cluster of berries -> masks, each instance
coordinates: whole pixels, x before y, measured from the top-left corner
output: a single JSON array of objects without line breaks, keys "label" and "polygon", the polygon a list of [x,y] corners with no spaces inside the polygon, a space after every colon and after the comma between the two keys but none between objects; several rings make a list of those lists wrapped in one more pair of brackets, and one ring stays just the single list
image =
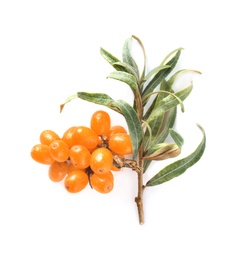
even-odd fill
[{"label": "cluster of berries", "polygon": [[90,122],[90,127],[82,126],[74,126],[67,129],[61,138],[56,132],[49,130],[45,130],[40,135],[40,143],[33,146],[31,152],[31,156],[36,162],[49,165],[48,175],[51,180],[55,182],[59,182],[64,180],[64,185],[68,192],[75,193],[84,189],[89,183],[92,188],[101,193],[108,193],[114,188],[114,177],[112,171],[118,171],[119,169],[114,163],[114,156],[124,157],[124,155],[132,154],[132,146],[130,137],[125,128],[119,125],[111,126],[111,119],[108,113],[99,109],[92,116]]}]

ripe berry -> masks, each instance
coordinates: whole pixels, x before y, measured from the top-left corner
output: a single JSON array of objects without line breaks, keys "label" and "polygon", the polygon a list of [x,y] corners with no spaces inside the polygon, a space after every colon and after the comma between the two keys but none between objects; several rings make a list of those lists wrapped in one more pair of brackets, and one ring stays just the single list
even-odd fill
[{"label": "ripe berry", "polygon": [[91,150],[97,147],[98,142],[99,144],[99,140],[98,136],[91,128],[83,126],[78,126],[75,130],[73,134],[73,145],[82,145],[86,147],[87,149]]},{"label": "ripe berry", "polygon": [[98,173],[105,173],[109,172],[112,167],[113,163],[113,156],[111,152],[111,151],[106,148],[102,147],[103,148],[97,148],[91,155],[90,162],[90,166],[93,172]]},{"label": "ripe berry", "polygon": [[58,134],[51,130],[43,130],[45,131],[41,132],[40,137],[40,142],[43,144],[50,145],[51,142],[55,140],[59,140],[61,139]]},{"label": "ripe berry", "polygon": [[79,169],[83,169],[87,168],[90,164],[90,160],[91,154],[90,152],[85,146],[81,145],[74,145],[70,150],[70,159],[73,165]]},{"label": "ripe berry", "polygon": [[62,137],[62,139],[68,146],[70,148],[74,145],[75,145],[73,137],[75,132],[76,132],[77,126],[73,126],[69,128],[64,132],[64,133]]},{"label": "ripe berry", "polygon": [[117,154],[122,155],[132,154],[132,145],[130,137],[130,135],[125,133],[116,133],[111,136],[109,140],[109,147],[113,152]]},{"label": "ripe berry", "polygon": [[113,175],[111,171],[110,171],[106,173],[100,173],[102,174],[95,173],[90,176],[90,181],[92,188],[93,188],[97,191],[101,193],[107,193],[111,192],[114,187],[114,179]]},{"label": "ripe berry", "polygon": [[94,113],[91,118],[90,125],[91,129],[93,129],[97,134],[98,135],[107,135],[110,129],[111,121],[109,114],[107,112],[100,110]]},{"label": "ripe berry", "polygon": [[62,162],[66,161],[69,157],[69,148],[67,144],[64,141],[60,140],[54,140],[49,146],[49,151],[53,159],[58,162]]},{"label": "ripe berry", "polygon": [[116,126],[112,126],[109,131],[107,136],[108,138],[109,139],[111,135],[118,133],[127,133],[126,129],[122,126],[118,125],[114,125]]},{"label": "ripe berry", "polygon": [[54,161],[54,160],[51,155],[49,151],[49,146],[44,144],[37,144],[32,148],[31,153],[32,160],[33,159],[37,162],[43,164],[48,164],[48,165],[53,163]]},{"label": "ripe berry", "polygon": [[71,172],[65,177],[64,183],[65,187],[68,192],[75,193],[79,192],[85,188],[87,186],[88,182],[88,175],[82,170],[76,170]]},{"label": "ripe berry", "polygon": [[67,162],[56,162],[55,160],[55,162],[51,164],[48,171],[48,175],[51,181],[52,180],[54,182],[59,182],[63,180],[68,173],[69,171],[69,166]]}]

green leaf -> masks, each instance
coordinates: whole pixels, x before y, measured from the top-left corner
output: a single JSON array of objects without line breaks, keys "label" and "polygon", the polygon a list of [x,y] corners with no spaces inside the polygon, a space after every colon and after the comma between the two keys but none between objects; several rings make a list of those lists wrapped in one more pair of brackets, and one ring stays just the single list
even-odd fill
[{"label": "green leaf", "polygon": [[173,59],[170,57],[176,56],[178,52],[181,52],[179,51],[183,50],[183,48],[178,48],[174,50],[167,55],[162,62],[161,65],[164,65],[167,61],[167,63]]},{"label": "green leaf", "polygon": [[112,65],[114,65],[112,64],[120,61],[120,60],[110,53],[101,47],[100,49],[100,53],[105,59],[107,61]]},{"label": "green leaf", "polygon": [[181,52],[181,48],[179,49],[177,49],[171,53],[176,53],[175,56],[170,59],[165,65],[164,62],[165,60],[166,62],[168,56],[170,57],[171,55],[170,53],[164,60],[161,65],[161,66],[166,65],[171,66],[160,71],[151,79],[146,87],[143,92],[143,97],[149,94],[154,91],[155,88],[161,83],[163,79],[165,79],[174,68],[176,65],[179,59]]},{"label": "green leaf", "polygon": [[147,120],[148,123],[152,122],[156,117],[160,116],[170,109],[180,104],[180,100],[183,101],[188,97],[192,90],[192,83],[191,85],[184,89],[175,93],[173,94],[175,95],[169,95],[167,96],[157,103],[154,109]]},{"label": "green leaf", "polygon": [[160,129],[159,129],[158,133],[154,139],[152,139],[153,144],[160,143],[164,142],[167,137],[169,133],[169,129],[172,128],[175,122],[176,117],[177,113],[177,108],[175,107],[165,113],[163,118],[163,122]]},{"label": "green leaf", "polygon": [[[148,146],[147,147],[149,148],[147,152],[146,151],[146,155],[150,154],[152,151],[150,148],[154,145],[161,143],[163,143],[167,137],[169,133],[169,129],[173,127],[176,118],[177,112],[177,107],[174,107],[165,113],[163,116],[159,117],[158,116],[158,120],[160,118],[162,119],[162,123],[159,123],[159,129],[156,133],[155,136],[153,132],[152,133],[152,137]],[[147,170],[151,162],[150,160],[145,160],[144,163],[144,173]],[[144,141],[144,138],[143,139]]]},{"label": "green leaf", "polygon": [[114,66],[118,66],[119,68],[122,67],[122,71],[127,71],[125,72],[132,74],[137,80],[138,78],[138,76],[136,70],[130,65],[124,62],[117,62],[112,65]]},{"label": "green leaf", "polygon": [[66,99],[64,103],[60,105],[60,111],[61,113],[63,109],[66,104],[72,100],[78,98],[94,103],[101,105],[107,106],[107,107],[111,106],[112,102],[114,101],[111,97],[106,94],[102,93],[97,93],[81,92],[77,92],[77,93],[70,96]]},{"label": "green leaf", "polygon": [[[155,118],[149,125],[152,131],[152,135],[150,139],[153,140],[157,136],[158,132],[162,130],[162,128],[164,125],[164,114],[160,116]],[[148,119],[148,118],[156,105],[156,104],[169,94],[162,92],[158,92],[157,96],[154,99],[154,100],[144,116],[144,120]],[[167,84],[166,80],[163,80],[161,83],[160,87],[160,91],[170,91],[169,85]],[[148,146],[148,131],[146,131],[145,134],[143,141],[147,148]],[[149,146],[151,145],[150,143]]]},{"label": "green leaf", "polygon": [[84,100],[101,105],[107,106],[107,107],[111,106],[112,102],[114,101],[111,97],[106,94],[102,93],[97,93],[81,92],[77,92],[77,97]]},{"label": "green leaf", "polygon": [[144,61],[143,64],[143,68],[141,76],[141,78],[144,78],[146,69],[146,54],[144,46],[142,42],[139,38],[134,35],[132,35],[132,39],[133,37],[139,44],[140,45],[143,52]]},{"label": "green leaf", "polygon": [[[160,85],[160,90],[156,91],[157,92],[153,92],[147,95],[152,96],[152,94],[157,94],[154,98],[153,102],[151,104],[147,110],[144,116],[143,117],[144,120],[147,120],[151,113],[154,109],[158,103],[160,101],[167,96],[172,91],[169,84],[168,85],[166,80],[163,80]],[[165,93],[165,91],[169,92],[169,93]],[[160,91],[162,92],[159,92]]]},{"label": "green leaf", "polygon": [[125,83],[130,86],[133,91],[133,92],[138,91],[138,87],[136,77],[126,72],[120,71],[115,71],[111,73],[110,73],[108,77],[109,78],[110,78],[121,81]]},{"label": "green leaf", "polygon": [[[149,148],[155,139],[161,128],[164,120],[164,116],[160,116],[160,117],[155,118],[155,120],[149,124],[145,121],[145,122],[148,126],[147,129],[146,129],[143,140],[144,149],[146,150],[149,149]],[[150,131],[149,132],[149,128],[148,127],[150,127]]]},{"label": "green leaf", "polygon": [[118,110],[120,110],[125,119],[126,120],[130,135],[133,148],[133,158],[136,159],[137,154],[139,147],[140,147],[143,136],[143,133],[140,121],[137,114],[133,108],[128,103],[123,100],[118,100],[113,102],[111,108],[114,109],[113,107],[115,106]]},{"label": "green leaf", "polygon": [[181,150],[182,147],[184,142],[184,140],[181,135],[177,133],[174,129],[169,129],[169,132],[171,136],[174,141],[178,146]]},{"label": "green leaf", "polygon": [[184,73],[191,72],[200,74],[202,73],[196,70],[187,69],[183,69],[181,70],[180,70],[173,74],[167,82],[171,87],[171,89],[173,85],[177,78],[183,74]]},{"label": "green leaf", "polygon": [[203,134],[203,138],[201,142],[198,146],[195,151],[188,156],[169,165],[164,168],[147,182],[145,186],[153,186],[161,184],[181,175],[182,174],[189,168],[199,161],[203,154],[205,149],[206,143],[206,136],[203,128],[199,125],[198,126],[201,130]]},{"label": "green leaf", "polygon": [[139,70],[137,65],[131,54],[131,42],[132,38],[127,38],[123,46],[122,55],[123,62],[124,62],[130,65],[134,68],[137,73],[139,79]]},{"label": "green leaf", "polygon": [[110,53],[104,49],[102,48],[100,48],[100,53],[106,61],[116,69],[116,70],[121,71],[125,71],[125,70],[122,66],[118,66],[116,63],[120,62],[120,60]]},{"label": "green leaf", "polygon": [[143,79],[143,81],[147,81],[148,79],[154,75],[154,76],[160,72],[162,70],[170,68],[172,66],[166,65],[163,65],[156,67],[149,72]]}]

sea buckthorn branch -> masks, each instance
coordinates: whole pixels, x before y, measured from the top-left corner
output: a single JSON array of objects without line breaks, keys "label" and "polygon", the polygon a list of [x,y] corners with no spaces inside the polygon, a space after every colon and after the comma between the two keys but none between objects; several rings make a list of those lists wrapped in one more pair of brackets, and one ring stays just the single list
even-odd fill
[{"label": "sea buckthorn branch", "polygon": [[[168,165],[157,173],[144,184],[144,175],[148,170],[151,163],[155,161],[166,160],[180,155],[182,151],[183,139],[181,135],[173,129],[177,114],[177,106],[181,105],[181,111],[184,112],[184,102],[194,88],[192,83],[187,87],[175,92],[173,89],[175,81],[183,74],[187,72],[201,73],[195,70],[183,69],[177,71],[170,76],[176,66],[180,56],[182,48],[176,49],[168,54],[158,66],[148,72],[145,49],[140,39],[134,35],[124,42],[122,54],[122,61],[101,47],[100,52],[103,57],[115,70],[107,77],[127,84],[132,91],[134,98],[133,105],[123,100],[116,100],[104,93],[98,93],[79,92],[67,98],[64,103],[60,105],[60,113],[66,104],[72,100],[78,98],[100,105],[105,106],[122,115],[126,121],[129,133],[121,126],[111,126],[110,114],[101,110],[95,112],[91,118],[90,127],[74,126],[67,129],[61,138],[51,130],[43,131],[40,136],[40,143],[35,145],[31,151],[31,157],[37,162],[49,165],[49,178],[55,182],[64,180],[64,185],[67,191],[73,193],[79,192],[89,184],[94,190],[103,193],[108,193],[114,188],[114,176],[112,171],[117,171],[122,168],[129,168],[137,173],[138,191],[135,200],[138,209],[139,223],[144,224],[143,195],[145,188],[161,184],[181,175],[189,168],[199,161],[204,152],[206,144],[206,137],[204,129],[198,124],[203,136],[201,141],[195,150],[189,155]],[[131,41],[136,41],[143,53],[143,66],[141,74],[138,66],[131,53]],[[173,141],[166,141],[169,135]]]}]

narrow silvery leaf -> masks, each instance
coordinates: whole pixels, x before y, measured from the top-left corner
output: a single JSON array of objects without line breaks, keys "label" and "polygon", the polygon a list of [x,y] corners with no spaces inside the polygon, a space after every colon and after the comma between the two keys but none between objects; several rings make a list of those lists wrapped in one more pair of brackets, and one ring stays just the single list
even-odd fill
[{"label": "narrow silvery leaf", "polygon": [[139,78],[139,70],[137,65],[131,54],[131,42],[132,38],[128,38],[125,42],[123,46],[122,55],[123,62],[124,62],[130,65],[134,68],[137,73],[137,74]]},{"label": "narrow silvery leaf", "polygon": [[144,78],[145,77],[146,65],[146,54],[144,46],[142,42],[139,38],[134,35],[132,35],[132,39],[133,37],[139,44],[140,45],[143,52],[144,62],[143,69],[141,74],[141,78]]},{"label": "narrow silvery leaf", "polygon": [[134,67],[133,67],[127,63],[123,62],[115,62],[117,63],[113,63],[114,68],[115,66],[119,67],[117,68],[122,67],[122,71],[126,71],[128,73],[133,74],[131,75],[135,76],[136,79],[138,79],[138,76],[136,71]]},{"label": "narrow silvery leaf", "polygon": [[158,72],[161,72],[159,71],[172,67],[168,65],[162,65],[160,66],[159,66],[150,71],[143,79],[145,81],[147,80],[154,75],[158,74]]},{"label": "narrow silvery leaf", "polygon": [[163,119],[162,126],[158,132],[158,133],[152,142],[155,144],[164,142],[167,137],[169,133],[169,129],[172,128],[175,122],[176,117],[177,113],[177,107],[174,107],[165,113]]},{"label": "narrow silvery leaf", "polygon": [[110,53],[104,49],[102,48],[100,48],[100,54],[104,57],[106,61],[108,61],[111,65],[116,62],[119,62],[120,60]]},{"label": "narrow silvery leaf", "polygon": [[[174,68],[176,65],[179,59],[181,53],[181,49],[180,49],[173,51],[173,54],[175,51],[175,56],[170,59],[166,64],[162,63],[161,65],[166,65],[170,66],[169,68],[165,68],[157,73],[149,82],[145,89],[144,89],[143,93],[143,97],[149,94],[154,91],[154,90],[169,74]],[[163,59],[166,60],[167,60],[167,58]]]},{"label": "narrow silvery leaf", "polygon": [[187,69],[183,69],[181,70],[180,70],[175,73],[170,77],[168,81],[167,81],[170,86],[172,87],[177,78],[181,76],[181,75],[185,73],[190,72],[201,74],[201,72],[194,70]]},{"label": "narrow silvery leaf", "polygon": [[125,70],[122,66],[118,66],[117,64],[114,63],[120,62],[120,60],[110,53],[104,49],[102,48],[100,48],[100,53],[106,61],[110,64],[117,70],[121,71],[125,71]]},{"label": "narrow silvery leaf", "polygon": [[173,57],[179,52],[184,49],[182,48],[178,48],[174,50],[167,55],[162,62],[161,65],[163,65],[169,62],[172,58]]},{"label": "narrow silvery leaf", "polygon": [[[137,155],[138,150],[141,144],[143,133],[140,121],[137,114],[133,108],[128,103],[123,100],[118,100],[113,102],[110,108],[111,108],[117,111],[116,108],[119,110],[126,120],[130,135],[133,148],[133,158],[135,159]],[[113,108],[116,107],[115,109]]]},{"label": "narrow silvery leaf", "polygon": [[160,116],[170,109],[180,104],[180,100],[183,101],[188,97],[192,90],[192,85],[190,85],[190,86],[182,90],[175,93],[173,94],[175,95],[169,95],[161,100],[156,106],[154,110],[152,112],[147,120],[148,123],[152,122],[156,117]]},{"label": "narrow silvery leaf", "polygon": [[201,126],[198,125],[201,130],[203,134],[203,138],[201,142],[198,146],[195,151],[188,156],[169,165],[164,168],[147,182],[145,186],[153,186],[161,184],[170,180],[182,174],[189,168],[199,161],[199,160],[202,156],[204,152],[206,144],[206,136],[204,130]]},{"label": "narrow silvery leaf", "polygon": [[74,94],[68,97],[63,104],[60,105],[60,113],[61,113],[65,105],[72,100],[77,98],[77,94],[78,93]]},{"label": "narrow silvery leaf", "polygon": [[138,87],[136,77],[126,72],[120,71],[115,71],[111,73],[110,73],[108,77],[109,78],[115,79],[123,82],[130,86],[133,91],[138,91]]},{"label": "narrow silvery leaf", "polygon": [[[164,126],[164,115],[160,115],[162,116],[157,117],[152,121],[151,121],[149,125],[152,131],[152,135],[150,139],[153,140],[154,140],[158,133],[162,131],[162,129]],[[144,116],[144,120],[146,120],[149,116],[155,107],[158,102],[168,95],[167,93],[162,92],[158,92],[158,93],[151,105]],[[167,84],[166,80],[163,80],[161,83],[160,87],[160,91],[170,91],[169,85]],[[144,145],[145,143],[147,148],[148,146],[148,131],[146,131],[145,134],[143,141],[144,141]],[[150,147],[150,144],[149,145]]]},{"label": "narrow silvery leaf", "polygon": [[101,105],[107,106],[109,107],[112,103],[114,101],[111,97],[106,94],[102,93],[96,93],[82,92],[78,92],[77,95],[78,98],[94,103]]},{"label": "narrow silvery leaf", "polygon": [[150,128],[151,133],[147,128],[144,135],[143,142],[145,150],[149,149],[151,145],[151,144],[158,134],[159,133],[164,121],[164,116],[160,116],[160,117],[155,118],[155,120],[149,124],[147,122],[147,124]]},{"label": "narrow silvery leaf", "polygon": [[61,113],[65,105],[66,104],[72,100],[78,98],[94,103],[106,106],[110,106],[113,101],[113,99],[109,96],[107,94],[101,93],[97,93],[81,92],[77,92],[77,93],[68,97],[64,103],[60,105],[60,111]]},{"label": "narrow silvery leaf", "polygon": [[174,129],[169,129],[169,132],[171,136],[174,141],[178,146],[181,150],[182,147],[184,142],[184,140],[181,135],[177,133]]},{"label": "narrow silvery leaf", "polygon": [[[156,144],[163,143],[167,137],[169,133],[169,129],[173,127],[176,117],[177,111],[177,107],[174,107],[168,111],[162,116],[161,117],[163,120],[161,126],[160,124],[160,129],[154,137],[154,134],[152,139],[151,137],[151,141],[149,145],[148,146],[149,148]],[[144,172],[147,170],[151,162],[150,160],[145,160],[144,163]],[[145,154],[149,154],[153,151],[149,149],[148,150]],[[159,116],[158,118],[160,118]]]}]

